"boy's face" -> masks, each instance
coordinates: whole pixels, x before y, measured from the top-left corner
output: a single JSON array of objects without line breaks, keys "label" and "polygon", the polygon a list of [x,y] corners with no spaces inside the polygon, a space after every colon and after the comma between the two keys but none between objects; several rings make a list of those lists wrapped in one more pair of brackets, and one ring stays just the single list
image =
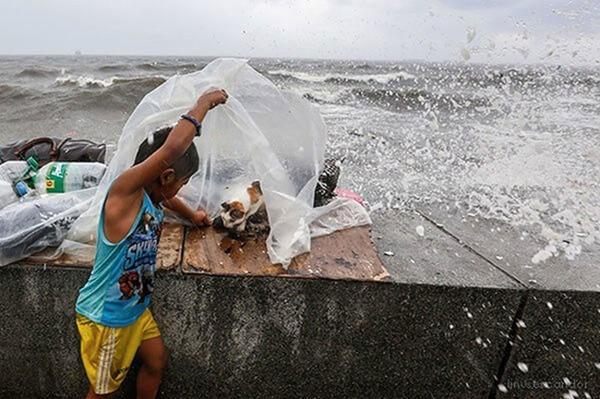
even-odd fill
[{"label": "boy's face", "polygon": [[164,200],[168,200],[176,196],[176,195],[183,186],[189,182],[189,177],[181,178],[176,178],[175,174],[173,169],[167,169],[161,174],[160,179],[160,186],[156,189],[160,191],[159,196]]}]

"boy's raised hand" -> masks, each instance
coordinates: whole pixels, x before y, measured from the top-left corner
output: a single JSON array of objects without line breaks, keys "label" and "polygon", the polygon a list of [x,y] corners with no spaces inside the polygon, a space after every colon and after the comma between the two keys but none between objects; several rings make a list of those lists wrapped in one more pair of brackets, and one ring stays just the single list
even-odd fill
[{"label": "boy's raised hand", "polygon": [[205,93],[199,97],[194,108],[190,112],[195,114],[195,111],[206,112],[202,111],[206,109],[212,109],[218,105],[226,103],[229,96],[225,90],[221,89],[220,90],[216,90]]}]

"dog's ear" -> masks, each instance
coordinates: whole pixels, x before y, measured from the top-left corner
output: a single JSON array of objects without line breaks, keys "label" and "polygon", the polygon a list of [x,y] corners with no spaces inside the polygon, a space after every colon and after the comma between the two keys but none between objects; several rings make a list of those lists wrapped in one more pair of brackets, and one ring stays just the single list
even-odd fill
[{"label": "dog's ear", "polygon": [[221,205],[222,208],[227,211],[230,209],[231,205],[227,202],[223,202]]},{"label": "dog's ear", "polygon": [[262,195],[263,194],[260,183],[258,180],[253,182],[252,181],[251,185],[253,188],[257,190],[260,195]]},{"label": "dog's ear", "polygon": [[256,182],[253,182],[251,186],[247,188],[247,192],[249,196],[251,204],[253,205],[260,201],[263,195],[260,189],[260,185]]},{"label": "dog's ear", "polygon": [[212,223],[213,228],[219,229],[223,229],[224,227],[223,220],[221,216],[219,216],[215,218]]}]

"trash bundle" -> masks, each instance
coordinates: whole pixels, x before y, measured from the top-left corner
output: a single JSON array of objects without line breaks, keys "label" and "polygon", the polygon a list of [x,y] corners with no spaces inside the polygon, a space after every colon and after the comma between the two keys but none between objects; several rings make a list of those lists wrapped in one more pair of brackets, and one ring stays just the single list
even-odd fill
[{"label": "trash bundle", "polygon": [[[294,256],[310,250],[311,223],[319,234],[370,222],[363,208],[349,200],[338,199],[323,208],[313,208],[314,194],[319,174],[323,167],[326,138],[326,128],[317,109],[300,96],[280,90],[243,60],[235,59],[217,59],[198,72],[185,75],[176,75],[145,96],[125,125],[115,154],[100,184],[90,209],[74,223],[68,238],[82,242],[95,241],[100,206],[112,181],[133,164],[136,152],[143,140],[152,140],[151,134],[161,128],[176,124],[180,116],[190,109],[201,94],[214,89],[225,89],[229,95],[229,102],[210,111],[203,122],[202,135],[194,141],[200,157],[200,168],[179,194],[192,206],[205,208],[210,215],[215,216],[220,212],[222,203],[232,200],[241,187],[248,187],[259,181],[269,219],[270,231],[267,241],[268,254],[272,262],[287,265]],[[330,215],[342,215],[338,219]]]},{"label": "trash bundle", "polygon": [[[102,162],[49,162],[43,158],[39,158],[34,154],[25,161],[7,161],[0,164],[0,266],[20,260],[48,247],[61,245],[73,222],[88,208],[95,193],[96,187],[104,174],[106,167]],[[38,159],[46,165],[40,166]]]},{"label": "trash bundle", "polygon": [[0,210],[0,267],[27,257],[48,247],[57,246],[62,243],[73,223],[89,206],[94,195],[96,188],[90,188],[61,194],[39,196],[25,202],[14,203]]}]

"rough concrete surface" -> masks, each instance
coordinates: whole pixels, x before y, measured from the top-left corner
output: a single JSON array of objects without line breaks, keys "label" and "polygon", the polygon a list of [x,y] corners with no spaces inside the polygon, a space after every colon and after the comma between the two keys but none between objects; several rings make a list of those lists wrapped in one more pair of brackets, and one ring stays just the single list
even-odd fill
[{"label": "rough concrete surface", "polygon": [[518,320],[513,350],[503,377],[501,389],[496,392],[497,398],[561,398],[566,397],[581,398],[592,397],[597,398],[600,393],[600,297],[597,293],[575,291],[571,292],[539,291],[529,292],[525,304],[523,314]]},{"label": "rough concrete surface", "polygon": [[535,232],[532,226],[516,228],[500,221],[486,220],[468,215],[456,207],[428,205],[422,208],[419,212],[442,227],[441,228],[493,263],[499,268],[533,289],[600,291],[600,245],[584,246],[581,253],[572,260],[568,260],[564,255],[553,257],[535,265],[532,261],[533,256],[540,250],[545,247],[548,243],[539,238],[539,232]]},{"label": "rough concrete surface", "polygon": [[[170,363],[161,391],[161,397],[423,397],[435,392],[448,397],[485,397],[493,386],[493,380],[519,298],[510,290],[300,279],[205,276],[190,276],[163,271],[157,280],[154,313],[170,352]],[[11,266],[0,269],[0,301],[4,304],[0,316],[4,322],[0,338],[0,397],[80,397],[85,391],[85,379],[79,360],[73,306],[78,288],[86,279],[88,271],[24,266]],[[131,392],[131,378],[124,390]]]},{"label": "rough concrete surface", "polygon": [[[403,213],[392,211],[386,211],[373,214],[373,236],[381,258],[393,279],[398,282],[460,286],[508,288],[516,288],[523,287],[517,280],[506,274],[484,259],[473,252],[417,213]],[[392,251],[391,256],[385,254]],[[416,230],[422,231],[421,236]]]},{"label": "rough concrete surface", "polygon": [[[170,352],[170,362],[161,390],[161,397],[292,397],[529,398],[596,397],[600,396],[600,297],[598,291],[598,260],[596,248],[588,248],[573,262],[557,257],[535,268],[526,266],[541,243],[500,222],[482,221],[446,209],[413,213],[388,212],[373,215],[373,237],[380,255],[392,278],[393,282],[181,274],[181,266],[159,273],[153,310]],[[0,316],[3,321],[0,331],[0,397],[14,398],[81,397],[87,388],[79,358],[73,308],[78,289],[86,279],[90,269],[15,265],[0,269]],[[134,372],[130,374],[119,397],[134,397]]]}]

